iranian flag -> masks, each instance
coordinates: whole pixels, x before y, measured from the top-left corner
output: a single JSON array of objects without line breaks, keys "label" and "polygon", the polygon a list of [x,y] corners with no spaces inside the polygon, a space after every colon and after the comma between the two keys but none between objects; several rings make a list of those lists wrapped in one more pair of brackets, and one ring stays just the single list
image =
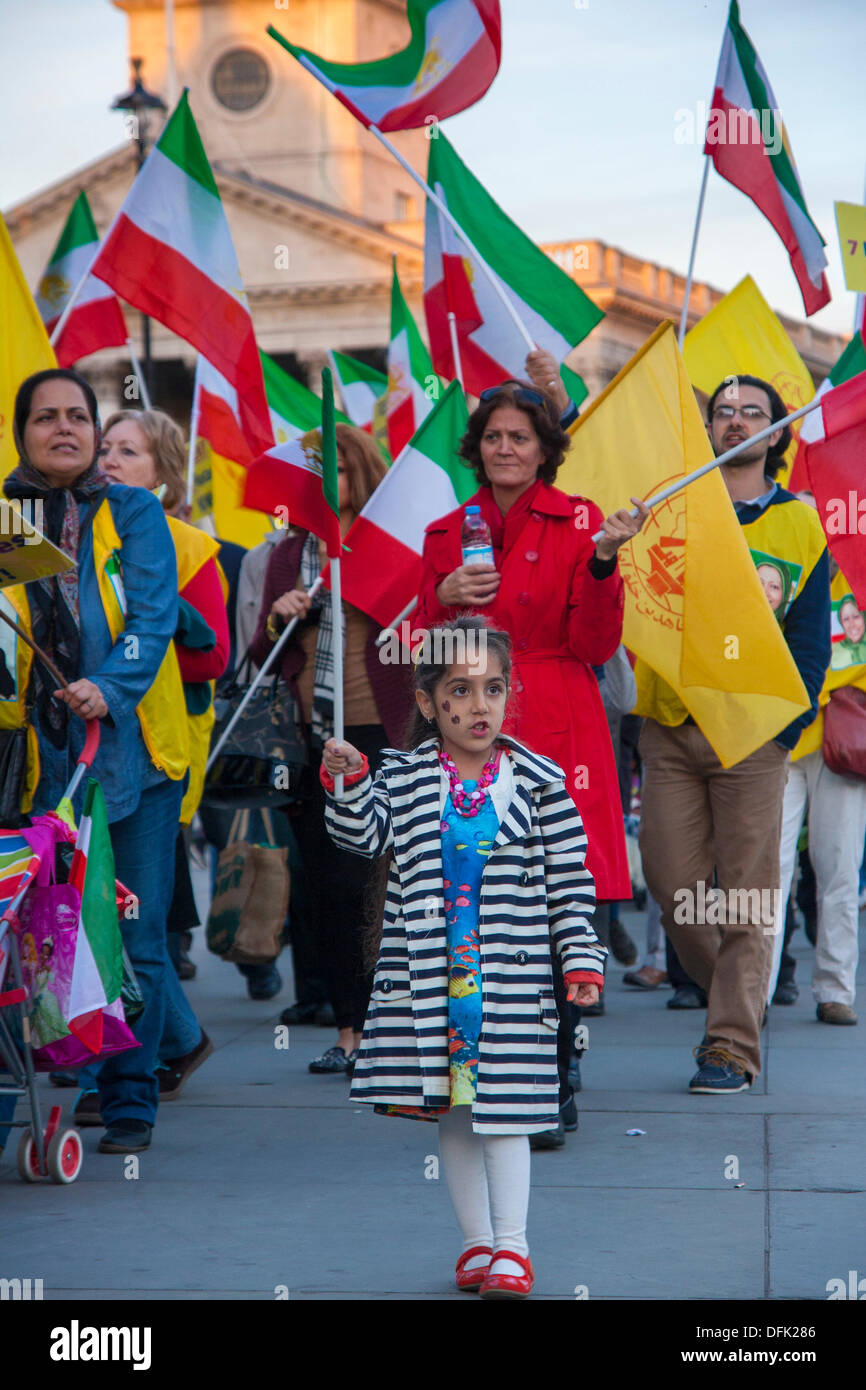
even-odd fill
[{"label": "iranian flag", "polygon": [[[82,189],[75,201],[36,292],[36,303],[47,332],[50,336],[70,297],[91,263],[99,245],[99,236],[86,195]],[[125,345],[128,332],[118,299],[110,288],[91,274],[87,279],[58,340],[54,346],[58,364],[65,367],[102,348]]]},{"label": "iranian flag", "polygon": [[866,533],[866,487],[864,483],[864,459],[866,455],[866,371],[861,371],[823,393],[820,408],[806,419],[816,421],[817,429],[806,447],[806,470],[831,553],[846,576],[861,609],[866,609],[866,556],[863,538]]},{"label": "iranian flag", "polygon": [[376,369],[348,355],[332,350],[328,354],[334,376],[339,388],[345,409],[353,425],[371,432],[373,425],[375,403],[387,392],[388,377]]},{"label": "iranian flag", "polygon": [[101,1052],[106,1041],[113,1045],[117,1040],[116,1033],[127,1034],[120,994],[122,982],[122,940],[118,923],[114,861],[103,793],[97,781],[89,779],[68,881],[81,893],[81,910],[66,1017],[70,1032],[95,1055]]},{"label": "iranian flag", "polygon": [[393,267],[390,330],[387,360],[387,389],[374,404],[373,433],[377,442],[390,459],[395,459],[413,436],[433,407],[433,392],[438,393],[440,385],[429,354],[404,298],[398,279],[395,260]]},{"label": "iranian flag", "polygon": [[769,79],[745,29],[741,25],[736,0],[731,1],[706,132],[704,154],[710,156],[718,173],[751,198],[775,229],[787,249],[808,316],[830,302],[830,292],[823,272],[827,264],[823,240],[808,211],[787,134]]},{"label": "iranian flag", "polygon": [[267,32],[313,74],[364,126],[375,125],[384,132],[422,127],[432,114],[439,120],[461,111],[482,98],[498,72],[501,55],[501,24],[499,0],[407,0],[406,15],[412,36],[406,48],[383,59],[358,63],[335,63],[289,42],[271,25]]},{"label": "iranian flag", "polygon": [[339,556],[341,545],[339,522],[338,482],[335,462],[332,470],[323,454],[321,427],[302,437],[273,447],[253,462],[247,471],[242,499],[244,506],[275,515],[280,507],[288,508],[288,524],[312,532],[325,540],[329,557]]},{"label": "iranian flag", "polygon": [[[254,458],[241,430],[237,393],[229,381],[204,357],[199,356],[196,369],[195,388],[198,410],[196,434],[198,440],[193,508],[193,521],[212,513],[218,536],[248,548],[258,544],[272,527],[260,511],[244,507],[243,498],[248,468]],[[287,373],[266,353],[260,352],[273,438],[277,445],[285,444],[318,427],[321,417],[321,402],[315,394]]]},{"label": "iranian flag", "polygon": [[393,463],[346,536],[342,565],[343,598],[384,625],[390,623],[418,593],[425,528],[435,519],[454,510],[478,490],[473,472],[456,454],[469,418],[465,400],[458,382],[452,380],[407,447]]},{"label": "iranian flag", "polygon": [[126,302],[160,322],[197,349],[229,381],[237,394],[238,416],[245,439],[255,456],[271,445],[272,435],[261,367],[252,320],[225,211],[184,91],[158,142],[146,160],[110,230],[92,272],[115,290]]},{"label": "iranian flag", "polygon": [[[561,361],[599,322],[604,314],[566,273],[538,248],[505,213],[463,163],[440,130],[430,144],[427,181],[494,272],[534,341]],[[433,362],[437,371],[449,381],[456,376],[448,319],[449,309],[455,315],[465,392],[478,396],[482,390],[506,379],[525,377],[526,342],[468,248],[428,199],[425,232],[424,301]],[[577,405],[586,396],[586,388],[580,377],[563,366],[561,372],[566,388]]]},{"label": "iranian flag", "polygon": [[[811,490],[807,473],[807,449],[809,444],[824,438],[823,416],[820,408],[803,418],[797,441],[797,450],[786,487],[791,491]],[[858,374],[866,371],[866,344],[860,332],[855,334],[815,394],[820,398]]]}]

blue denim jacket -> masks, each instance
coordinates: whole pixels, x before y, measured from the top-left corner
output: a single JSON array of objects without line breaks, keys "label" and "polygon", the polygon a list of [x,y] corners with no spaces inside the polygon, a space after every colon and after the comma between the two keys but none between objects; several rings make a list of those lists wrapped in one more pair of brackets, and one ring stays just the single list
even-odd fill
[{"label": "blue denim jacket", "polygon": [[[94,568],[92,525],[86,523],[95,506],[90,502],[79,502],[79,522],[84,533],[79,550],[79,600],[81,631],[79,675],[98,684],[108,707],[110,719],[100,721],[101,739],[91,774],[102,784],[109,822],[120,820],[134,812],[143,789],[165,780],[165,774],[153,766],[141,734],[136,708],[152,683],[177,628],[178,584],[175,549],[161,504],[148,490],[114,483],[106,491],[115,527],[121,540],[120,558],[127,611],[125,629],[116,643],[112,643]],[[66,789],[84,742],[85,722],[70,713],[67,746],[58,750],[40,732],[34,710],[40,755],[41,773],[32,813],[38,814],[54,808]],[[75,812],[80,812],[83,788],[75,800]],[[131,633],[137,637],[136,645],[127,641]]]}]

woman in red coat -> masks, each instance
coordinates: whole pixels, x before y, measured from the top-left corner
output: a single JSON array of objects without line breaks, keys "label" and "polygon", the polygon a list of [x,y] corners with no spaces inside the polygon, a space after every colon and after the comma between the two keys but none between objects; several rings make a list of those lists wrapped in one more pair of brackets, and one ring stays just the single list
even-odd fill
[{"label": "woman in red coat", "polygon": [[[543,392],[515,381],[484,391],[459,449],[482,485],[470,502],[478,505],[491,530],[496,567],[462,564],[461,544],[463,506],[426,527],[419,605],[412,617],[413,627],[428,628],[468,609],[486,612],[495,624],[509,631],[514,642],[513,701],[504,730],[560,764],[588,835],[587,867],[593,872],[598,900],[622,900],[631,896],[620,796],[610,734],[593,668],[611,659],[622,638],[623,586],[617,567],[616,551],[638,531],[649,511],[635,498],[640,517],[621,510],[605,521],[599,508],[586,498],[566,495],[552,485],[568,444],[554,401]],[[605,536],[595,545],[591,536],[601,528]]]}]

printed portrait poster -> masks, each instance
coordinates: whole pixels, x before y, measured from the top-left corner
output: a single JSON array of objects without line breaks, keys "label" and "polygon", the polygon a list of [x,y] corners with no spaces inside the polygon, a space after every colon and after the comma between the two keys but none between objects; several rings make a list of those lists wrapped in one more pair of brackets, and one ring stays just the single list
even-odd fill
[{"label": "printed portrait poster", "polygon": [[832,644],[830,669],[834,671],[846,669],[853,666],[866,665],[866,615],[858,606],[853,594],[849,593],[836,600],[831,601],[831,640]]},{"label": "printed portrait poster", "polygon": [[781,624],[796,595],[802,574],[802,566],[769,554],[750,548],[750,553],[769,604],[776,617],[777,621]]}]

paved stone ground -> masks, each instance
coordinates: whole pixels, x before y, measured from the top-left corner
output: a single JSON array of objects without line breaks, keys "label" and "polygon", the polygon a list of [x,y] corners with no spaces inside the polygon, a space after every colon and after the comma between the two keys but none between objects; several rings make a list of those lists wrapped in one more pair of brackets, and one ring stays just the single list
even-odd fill
[{"label": "paved stone ground", "polygon": [[[22,1185],[14,1170],[14,1136],[0,1162],[0,1275],[43,1278],[45,1298],[273,1300],[280,1285],[292,1300],[457,1299],[451,1276],[459,1244],[444,1181],[429,1176],[437,1147],[434,1126],[380,1118],[348,1102],[344,1079],[310,1075],[306,1065],[333,1037],[319,1028],[292,1028],[287,1052],[273,1045],[279,1012],[292,998],[290,980],[274,1002],[253,1003],[236,969],[208,956],[199,931],[192,951],[199,968],[188,994],[217,1050],[176,1101],[162,1107],[151,1150],[140,1157],[138,1180],[124,1178],[124,1158],[96,1153],[99,1130],[84,1130],[85,1164],[74,1186]],[[691,1097],[685,1092],[704,1016],[666,1011],[667,990],[647,995],[627,991],[615,966],[607,987],[607,1016],[592,1022],[580,1104],[580,1129],[563,1150],[534,1155],[529,1234],[540,1299],[573,1299],[580,1285],[592,1300],[826,1300],[828,1279],[866,1272],[866,1027],[834,1028],[816,1023],[809,987],[812,948],[797,934],[801,999],[794,1007],[772,1009],[767,1031],[765,1071],[751,1092],[729,1098]],[[76,1093],[51,1090],[43,1079],[44,1091],[71,1109]],[[643,919],[628,916],[634,934],[643,941]],[[737,1159],[741,1186],[725,1174]]]}]

